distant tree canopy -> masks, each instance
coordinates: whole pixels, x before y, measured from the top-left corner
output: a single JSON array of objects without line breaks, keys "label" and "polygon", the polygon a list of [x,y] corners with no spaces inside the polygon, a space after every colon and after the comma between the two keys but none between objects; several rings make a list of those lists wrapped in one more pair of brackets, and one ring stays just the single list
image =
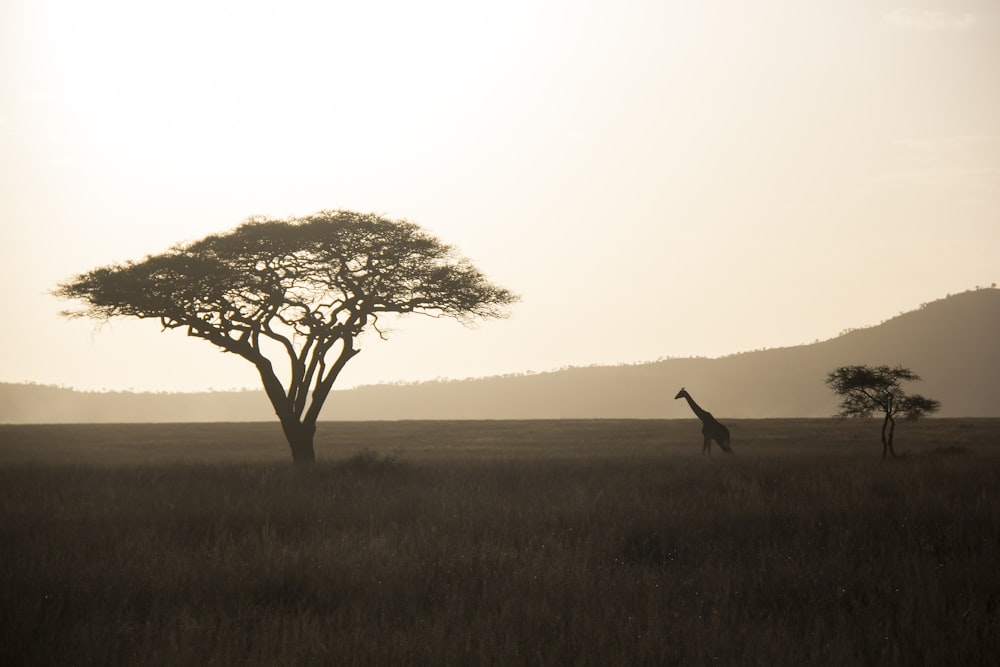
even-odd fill
[{"label": "distant tree canopy", "polygon": [[876,411],[883,414],[881,437],[884,459],[888,453],[895,457],[893,442],[897,417],[914,421],[925,415],[935,413],[941,406],[937,400],[926,398],[918,394],[906,394],[901,387],[902,381],[920,381],[920,377],[909,369],[901,367],[853,365],[840,367],[829,373],[826,380],[827,385],[841,398],[839,418],[871,418]]},{"label": "distant tree canopy", "polygon": [[[70,317],[89,317],[104,320],[121,316],[158,319],[164,329],[186,328],[187,335],[204,339],[255,364],[297,462],[315,460],[313,442],[317,419],[339,373],[358,351],[354,340],[370,326],[381,336],[380,315],[416,313],[466,322],[507,316],[506,307],[518,299],[514,294],[489,282],[467,259],[414,223],[348,211],[321,211],[312,216],[283,220],[252,218],[228,233],[213,235],[143,260],[94,269],[58,286],[56,295],[84,302],[80,310],[62,313]],[[274,356],[290,364],[285,383],[272,366]]]}]

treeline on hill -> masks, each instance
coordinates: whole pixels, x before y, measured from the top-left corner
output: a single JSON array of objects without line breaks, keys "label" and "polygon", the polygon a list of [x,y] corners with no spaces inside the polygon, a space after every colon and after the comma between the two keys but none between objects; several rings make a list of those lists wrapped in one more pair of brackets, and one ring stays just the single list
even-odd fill
[{"label": "treeline on hill", "polygon": [[[919,392],[943,402],[939,416],[1000,417],[1000,290],[989,288],[950,296],[872,327],[847,331],[834,339],[801,346],[747,352],[716,359],[696,358],[668,359],[644,364],[561,369],[552,372],[396,385],[374,385],[335,391],[322,416],[327,420],[599,418],[690,418],[687,405],[671,400],[679,387],[686,386],[701,404],[720,418],[826,417],[836,413],[836,398],[824,384],[825,375],[836,366],[849,364],[904,365],[923,377]],[[58,387],[0,384],[0,423],[90,422],[265,421],[275,417],[262,391],[173,394],[79,392]]]},{"label": "treeline on hill", "polygon": [[273,411],[262,391],[234,391],[189,393],[83,392],[65,388],[33,384],[0,384],[0,423],[100,423],[258,421],[273,417]]}]

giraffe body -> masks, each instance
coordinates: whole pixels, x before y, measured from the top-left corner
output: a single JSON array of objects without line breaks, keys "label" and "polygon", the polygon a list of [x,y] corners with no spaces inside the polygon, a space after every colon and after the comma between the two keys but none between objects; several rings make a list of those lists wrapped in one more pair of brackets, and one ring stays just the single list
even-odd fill
[{"label": "giraffe body", "polygon": [[725,453],[729,454],[733,453],[730,446],[730,434],[728,428],[716,420],[711,413],[701,408],[683,387],[674,398],[676,399],[685,398],[691,409],[702,422],[703,448],[703,454],[711,455],[711,444],[713,440],[720,446]]}]

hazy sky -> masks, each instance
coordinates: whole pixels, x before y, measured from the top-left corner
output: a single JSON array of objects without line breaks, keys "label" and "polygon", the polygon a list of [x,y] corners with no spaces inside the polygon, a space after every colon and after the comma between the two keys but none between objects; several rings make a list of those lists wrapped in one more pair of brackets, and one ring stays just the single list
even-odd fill
[{"label": "hazy sky", "polygon": [[1000,281],[1000,2],[951,0],[907,6],[878,0],[638,1],[271,1],[3,0],[0,4],[0,294],[5,315],[0,337],[0,381],[31,381],[87,388],[184,390],[258,385],[250,364],[150,321],[118,321],[108,326],[57,317],[69,305],[47,294],[59,282],[99,265],[133,259],[236,225],[252,214],[285,217],[333,207],[373,212],[415,221],[462,250],[494,281],[523,295],[509,319],[467,329],[454,322],[413,317],[399,321],[389,341],[366,340],[339,385],[482,375],[694,355],[712,356],[831,338],[846,328],[873,324],[948,294]]}]

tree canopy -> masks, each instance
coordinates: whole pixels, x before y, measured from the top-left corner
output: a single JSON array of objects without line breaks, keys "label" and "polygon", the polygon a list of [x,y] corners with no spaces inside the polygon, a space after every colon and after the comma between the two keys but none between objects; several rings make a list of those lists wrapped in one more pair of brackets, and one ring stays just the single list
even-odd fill
[{"label": "tree canopy", "polygon": [[[322,211],[309,216],[284,220],[252,218],[228,233],[215,234],[139,261],[96,268],[60,285],[55,294],[82,302],[82,307],[63,315],[105,320],[123,316],[158,320],[164,329],[181,329],[254,363],[283,427],[295,460],[314,460],[313,437],[319,413],[341,369],[357,353],[356,338],[369,327],[383,336],[378,317],[391,313],[453,318],[467,324],[478,319],[504,317],[517,296],[493,284],[457,251],[411,222],[349,211]],[[271,364],[275,357],[289,362],[284,382]]]},{"label": "tree canopy", "polygon": [[896,417],[914,421],[941,408],[939,401],[916,394],[906,394],[900,384],[905,381],[920,381],[920,377],[909,369],[899,366],[894,368],[887,366],[850,365],[838,368],[828,374],[826,384],[841,397],[840,410],[837,416],[841,418],[871,418],[876,411],[883,414],[881,439],[883,446],[883,459],[889,452],[894,458],[896,454],[893,445]]}]

